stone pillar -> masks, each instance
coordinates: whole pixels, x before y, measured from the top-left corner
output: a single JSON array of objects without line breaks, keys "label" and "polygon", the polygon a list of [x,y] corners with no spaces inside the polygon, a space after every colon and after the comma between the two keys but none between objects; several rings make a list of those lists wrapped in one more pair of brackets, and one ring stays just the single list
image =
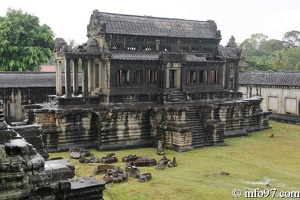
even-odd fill
[{"label": "stone pillar", "polygon": [[78,83],[78,59],[73,59],[73,64],[74,62],[73,67],[73,93],[74,95],[78,95],[79,94]]},{"label": "stone pillar", "polygon": [[70,59],[68,58],[67,60],[66,58],[65,74],[65,92],[67,97],[71,97],[71,72]]},{"label": "stone pillar", "polygon": [[238,84],[239,78],[239,68],[238,70],[239,66],[238,68],[238,62],[236,62],[234,66],[235,67],[234,76],[234,91],[237,92],[238,92],[239,86],[239,82]]},{"label": "stone pillar", "polygon": [[61,65],[62,61],[58,60],[56,60],[56,94],[57,96],[61,96],[62,94],[61,75]]},{"label": "stone pillar", "polygon": [[101,61],[100,60],[99,67],[99,88],[101,92],[103,88],[103,79],[104,81],[103,73],[104,75],[103,70],[103,65]]},{"label": "stone pillar", "polygon": [[178,68],[175,73],[176,77],[175,88],[182,88],[181,85],[182,72],[181,68]]},{"label": "stone pillar", "polygon": [[83,67],[82,74],[82,93],[84,97],[87,97],[88,95],[88,60],[86,59],[82,59],[82,69]]},{"label": "stone pillar", "polygon": [[226,90],[230,90],[229,86],[230,78],[230,66],[226,64],[224,65],[225,67],[225,88]]},{"label": "stone pillar", "polygon": [[220,66],[218,66],[217,79],[218,84],[221,84],[222,86],[223,72],[222,67]]},{"label": "stone pillar", "polygon": [[110,63],[108,59],[103,59],[102,62],[103,66],[102,64],[103,76],[102,74],[103,79],[102,81],[103,89],[103,91],[104,89],[107,93],[110,88]]},{"label": "stone pillar", "polygon": [[94,70],[94,66],[91,58],[90,60],[89,58],[88,63],[88,91],[91,92],[93,91],[94,87],[94,75],[95,77]]},{"label": "stone pillar", "polygon": [[169,69],[164,70],[166,71],[166,78],[165,76],[166,83],[165,87],[168,88],[170,88],[170,81],[169,77],[170,73],[169,75],[170,71]]},{"label": "stone pillar", "polygon": [[[105,75],[104,73],[105,79],[104,78],[105,89],[106,91],[109,95],[110,89],[110,79],[111,81],[110,73],[111,69],[110,71],[110,63],[109,59],[106,59],[105,64]],[[107,105],[110,101],[110,97],[111,96],[107,95],[106,100]]]}]

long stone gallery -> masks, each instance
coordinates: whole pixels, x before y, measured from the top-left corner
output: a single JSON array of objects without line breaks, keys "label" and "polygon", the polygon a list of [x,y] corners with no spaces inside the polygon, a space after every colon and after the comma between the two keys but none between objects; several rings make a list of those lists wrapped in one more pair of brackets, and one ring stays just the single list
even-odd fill
[{"label": "long stone gallery", "polygon": [[[26,190],[19,188],[25,188],[22,181],[26,178],[38,180],[37,188],[44,187],[39,192],[46,190],[58,199],[65,199],[54,192],[63,190],[65,195],[76,195],[71,186],[76,181],[62,182],[67,178],[73,178],[74,172],[66,160],[56,161],[61,166],[57,168],[46,166],[47,152],[65,151],[75,147],[82,148],[95,148],[100,151],[142,147],[155,147],[160,143],[163,147],[182,152],[204,146],[225,145],[224,137],[243,136],[249,132],[269,128],[268,123],[270,112],[265,112],[260,108],[261,98],[253,98],[243,99],[238,87],[241,52],[237,47],[233,36],[225,47],[220,45],[221,35],[214,20],[201,21],[106,13],[96,10],[92,13],[87,29],[88,42],[72,49],[63,38],[57,38],[54,49],[56,64],[56,94],[49,94],[49,103],[22,106],[26,115],[23,124],[17,123],[11,127],[6,125],[2,110],[0,118],[1,172],[0,180],[6,184],[4,191],[14,189],[21,193],[24,199],[33,195],[42,195],[38,193],[32,194],[33,180],[27,185]],[[52,172],[63,170],[69,171],[69,176],[56,178],[60,181],[56,189],[46,185],[50,185],[51,179],[46,176],[37,176],[35,172],[44,167]],[[77,186],[87,193],[96,185],[98,189],[97,198],[102,198],[103,183],[87,179],[84,186]],[[23,161],[31,166],[32,175],[25,172],[21,165]],[[11,170],[16,163],[20,163],[16,176]],[[8,186],[9,181],[19,179],[15,186]],[[32,133],[40,135],[38,140],[32,138]],[[32,139],[32,145],[25,141],[22,136],[28,141]],[[10,179],[9,174],[17,177]],[[14,160],[17,155],[19,160]]]}]

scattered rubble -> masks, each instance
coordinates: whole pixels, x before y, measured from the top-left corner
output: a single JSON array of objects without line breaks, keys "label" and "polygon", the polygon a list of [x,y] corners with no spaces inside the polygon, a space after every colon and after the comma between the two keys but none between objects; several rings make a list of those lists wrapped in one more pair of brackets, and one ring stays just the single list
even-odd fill
[{"label": "scattered rubble", "polygon": [[116,168],[108,169],[107,170],[106,174],[103,178],[103,180],[104,180],[108,183],[117,183],[124,182],[128,181],[128,174],[126,173],[124,173],[123,169],[122,169],[119,167],[114,167]]},{"label": "scattered rubble", "polygon": [[138,157],[138,160],[137,158],[134,162],[133,160],[133,165],[136,166],[155,166],[157,162],[155,159],[152,159],[147,156],[140,156],[142,157]]},{"label": "scattered rubble", "polygon": [[110,153],[106,155],[106,156],[101,158],[101,162],[104,163],[111,164],[109,163],[114,163],[118,162],[118,160],[116,156],[115,157],[115,153]]},{"label": "scattered rubble", "polygon": [[127,162],[134,161],[138,159],[138,156],[129,154],[129,155],[122,158],[123,163],[124,162]]},{"label": "scattered rubble", "polygon": [[96,157],[94,157],[94,156],[91,152],[89,155],[89,158],[86,158],[82,156],[80,156],[79,161],[81,163],[99,163],[100,161],[100,159]]},{"label": "scattered rubble", "polygon": [[145,174],[141,174],[138,178],[138,181],[141,182],[145,182],[149,181],[152,177],[151,173],[143,173]]},{"label": "scattered rubble", "polygon": [[134,166],[132,161],[130,162],[129,162],[126,164],[125,171],[130,177],[138,178],[140,175],[140,170],[135,166]]},{"label": "scattered rubble", "polygon": [[158,170],[162,170],[164,169],[168,166],[169,167],[176,167],[177,165],[176,159],[177,158],[173,157],[173,162],[169,161],[171,160],[169,159],[165,156],[164,155],[162,159],[158,161],[158,165],[154,168]]},{"label": "scattered rubble", "polygon": [[96,166],[94,170],[93,171],[93,175],[97,175],[102,173],[105,174],[106,174],[108,169],[112,169],[116,167],[112,165],[108,165],[104,164],[106,165],[100,165]]}]

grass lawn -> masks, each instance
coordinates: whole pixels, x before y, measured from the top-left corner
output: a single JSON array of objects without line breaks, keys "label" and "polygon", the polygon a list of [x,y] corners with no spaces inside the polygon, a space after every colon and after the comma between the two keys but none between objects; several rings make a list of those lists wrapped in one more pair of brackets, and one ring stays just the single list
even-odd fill
[{"label": "grass lawn", "polygon": [[[166,157],[172,160],[175,155],[178,166],[174,168],[167,168],[164,170],[156,170],[155,167],[139,167],[141,173],[152,172],[152,178],[149,182],[139,183],[137,179],[129,177],[128,182],[115,184],[108,184],[104,194],[104,200],[174,200],[225,199],[235,199],[232,195],[232,190],[236,188],[241,189],[243,197],[245,191],[250,191],[255,188],[266,189],[277,189],[276,195],[281,191],[300,191],[300,155],[298,151],[300,143],[300,126],[281,123],[271,121],[270,125],[273,129],[250,133],[247,137],[230,138],[226,139],[227,146],[217,147],[206,147],[180,153],[170,150],[165,149]],[[124,168],[126,164],[121,161],[122,157],[132,154],[140,156],[148,156],[160,160],[161,156],[156,155],[156,148],[143,148],[141,149],[134,149],[114,151],[120,162],[113,164]],[[93,170],[98,164],[81,164],[76,160],[69,158],[68,152],[52,153],[49,157],[54,157],[59,156],[67,158],[76,165],[76,176],[87,176],[91,175]],[[104,156],[110,152],[99,152],[91,150],[97,158]],[[221,175],[221,171],[226,171],[230,175]],[[97,175],[96,178],[99,179],[104,175]],[[269,137],[272,133],[276,137]]]}]

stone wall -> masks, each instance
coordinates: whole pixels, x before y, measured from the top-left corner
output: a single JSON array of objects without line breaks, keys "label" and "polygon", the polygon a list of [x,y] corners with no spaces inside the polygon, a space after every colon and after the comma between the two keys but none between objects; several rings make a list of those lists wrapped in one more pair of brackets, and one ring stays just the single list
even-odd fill
[{"label": "stone wall", "polygon": [[50,109],[38,109],[34,110],[35,116],[35,123],[40,124],[44,130],[44,138],[43,138],[46,148],[49,152],[62,151],[68,150],[70,146],[73,146],[89,148],[94,148],[94,142],[97,138],[97,128],[95,122],[96,120],[91,109],[65,109],[65,110],[49,108]]},{"label": "stone wall", "polygon": [[299,111],[300,109],[299,105],[300,99],[299,93],[300,89],[299,89],[295,87],[287,87],[279,86],[269,87],[258,85],[241,85],[239,89],[243,94],[244,99],[245,98],[254,97],[258,97],[263,99],[261,104],[261,108],[265,111],[269,110],[273,112],[273,113],[299,115],[300,113]]},{"label": "stone wall", "polygon": [[[98,150],[113,150],[118,149],[156,146],[159,140],[165,147],[179,151],[184,151],[199,147],[215,145],[225,145],[225,137],[245,136],[251,131],[259,130],[270,128],[268,124],[269,116],[270,112],[263,112],[260,106],[262,99],[258,98],[245,99],[237,98],[231,98],[230,95],[222,96],[214,95],[215,99],[210,98],[202,99],[190,99],[194,94],[190,95],[179,91],[170,93],[161,93],[156,104],[150,101],[142,102],[133,102],[111,103],[105,106],[94,102],[101,102],[102,97],[99,97],[99,101],[86,101],[84,105],[83,99],[80,105],[67,105],[67,99],[65,99],[63,105],[57,105],[50,103],[38,106],[28,107],[27,112],[28,119],[26,121],[40,125],[44,131],[43,140],[46,150],[50,152],[61,151],[67,150],[71,147],[95,148]],[[72,98],[70,102],[78,102]]]},{"label": "stone wall", "polygon": [[163,106],[165,107],[158,106],[152,108],[150,122],[151,120],[151,129],[152,135],[157,141],[161,141],[167,148],[174,149],[178,151],[184,151],[192,149],[192,133],[188,126],[186,119],[186,113],[187,109],[183,106],[178,105],[176,106]]},{"label": "stone wall", "polygon": [[124,106],[108,107],[105,112],[98,112],[99,119],[98,134],[98,138],[96,143],[97,147],[96,146],[97,150],[108,150],[130,148],[145,147],[154,145],[154,140],[151,135],[150,112],[150,108],[147,106],[129,106]]}]

